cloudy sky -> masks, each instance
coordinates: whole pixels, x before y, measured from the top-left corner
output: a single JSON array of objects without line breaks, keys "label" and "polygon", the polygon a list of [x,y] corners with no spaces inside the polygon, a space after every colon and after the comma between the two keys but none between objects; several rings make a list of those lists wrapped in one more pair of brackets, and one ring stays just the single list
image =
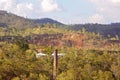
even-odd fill
[{"label": "cloudy sky", "polygon": [[21,16],[29,18],[51,18],[67,24],[87,23],[107,23],[116,22],[120,22],[120,0],[0,0],[0,10],[5,10],[9,12],[11,12],[20,16]]}]

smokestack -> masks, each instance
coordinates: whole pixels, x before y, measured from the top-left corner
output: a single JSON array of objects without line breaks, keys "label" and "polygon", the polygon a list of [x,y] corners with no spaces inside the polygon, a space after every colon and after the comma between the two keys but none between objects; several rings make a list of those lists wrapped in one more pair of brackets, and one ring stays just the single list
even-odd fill
[{"label": "smokestack", "polygon": [[55,49],[54,53],[54,57],[53,70],[53,79],[56,80],[57,76],[57,72],[58,60],[58,51],[59,50]]}]

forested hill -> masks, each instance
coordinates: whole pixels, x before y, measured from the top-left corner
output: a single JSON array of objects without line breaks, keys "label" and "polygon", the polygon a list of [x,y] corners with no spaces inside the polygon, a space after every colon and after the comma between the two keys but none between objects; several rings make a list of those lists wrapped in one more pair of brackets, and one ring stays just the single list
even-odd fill
[{"label": "forested hill", "polygon": [[0,11],[0,27],[13,27],[18,28],[31,27],[35,26],[37,24],[33,24],[35,23],[31,20],[21,17],[11,13],[9,13],[5,11]]},{"label": "forested hill", "polygon": [[92,32],[99,33],[106,37],[107,36],[109,35],[113,37],[114,36],[118,35],[120,38],[120,23],[116,23],[106,24],[99,24],[95,23],[97,24],[82,24],[70,25],[66,27],[68,30],[76,30],[76,31],[80,30],[84,27],[88,32]]},{"label": "forested hill", "polygon": [[57,21],[49,18],[43,18],[41,19],[35,19],[34,22],[40,24],[40,23],[44,24],[51,23],[49,24],[54,24],[54,23],[59,25],[63,25],[63,23]]},{"label": "forested hill", "polygon": [[9,12],[0,10],[0,27],[9,27],[22,28],[26,28],[40,26],[41,24],[45,24],[47,23],[61,25],[63,24],[55,20],[49,18],[37,19],[30,19],[18,16],[12,13],[7,13]]},{"label": "forested hill", "polygon": [[113,37],[114,36],[118,35],[120,38],[120,23],[103,24],[96,24],[98,23],[94,24],[90,23],[91,24],[78,24],[70,25],[66,25],[60,22],[49,18],[35,19],[30,19],[18,16],[12,13],[8,13],[7,11],[1,11],[0,9],[0,27],[12,27],[20,29],[23,28],[27,28],[36,27],[40,26],[41,28],[41,25],[49,23],[51,24],[55,24],[59,26],[57,27],[60,27],[60,25],[65,26],[61,28],[65,28],[69,30],[77,30],[77,31],[82,29],[83,27],[86,28],[86,29],[88,32],[92,32],[99,33],[106,37],[107,36],[109,35]]}]

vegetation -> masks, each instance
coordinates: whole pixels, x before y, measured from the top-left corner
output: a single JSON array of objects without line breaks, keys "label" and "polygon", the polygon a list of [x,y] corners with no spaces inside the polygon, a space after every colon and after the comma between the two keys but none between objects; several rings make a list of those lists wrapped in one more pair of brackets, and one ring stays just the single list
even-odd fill
[{"label": "vegetation", "polygon": [[[95,50],[84,50],[72,48],[66,48],[58,51],[63,52],[65,52],[65,56],[59,58],[58,73],[57,80],[119,80],[120,78],[120,56],[119,52],[110,52],[104,51],[100,52]],[[50,56],[50,55],[43,57],[36,58],[34,51],[31,49],[25,50],[20,48],[19,45],[15,44],[5,44],[4,42],[4,44],[0,50],[0,79],[3,80],[42,80],[52,80],[53,61],[53,57]],[[53,48],[49,47],[48,48],[44,48],[45,50],[43,51],[47,53],[45,54],[51,54],[49,53],[53,52]]]},{"label": "vegetation", "polygon": [[38,19],[30,19],[18,16],[12,13],[8,13],[10,12],[0,10],[0,27],[11,27],[21,29],[27,28],[32,27],[30,28],[34,27],[41,26],[39,25],[50,23],[52,24],[56,23],[58,25],[63,25],[63,24],[59,22],[48,18]]},{"label": "vegetation", "polygon": [[[120,80],[120,44],[119,35],[112,36],[108,33],[106,38],[101,33],[97,32],[90,32],[84,27],[79,30],[76,31],[72,29],[64,29],[59,26],[59,25],[47,23],[48,24],[43,24],[35,27],[23,28],[21,29],[13,27],[0,27],[0,80],[53,80],[53,57],[51,54],[55,51],[53,50],[58,49],[58,52],[64,54],[63,56],[59,56],[58,62],[57,75],[57,80]],[[45,54],[45,56],[43,56],[37,57],[36,54],[41,52]]]},{"label": "vegetation", "polygon": [[96,24],[98,23],[94,24],[90,23],[92,24],[82,24],[70,25],[66,27],[66,29],[71,30],[76,30],[77,31],[82,29],[83,27],[86,28],[87,31],[89,32],[93,32],[98,33],[98,32],[104,36],[105,37],[107,37],[108,34],[113,37],[116,35],[118,35],[120,38],[120,31],[119,33],[120,29],[120,23],[116,23],[106,24]]},{"label": "vegetation", "polygon": [[119,33],[120,29],[120,23],[103,24],[96,24],[98,23],[94,24],[80,24],[70,25],[66,25],[62,23],[55,20],[49,18],[35,19],[31,19],[18,16],[14,14],[10,13],[9,12],[0,10],[0,27],[5,27],[9,28],[13,27],[11,28],[22,29],[31,28],[29,27],[33,28],[38,27],[44,27],[45,23],[46,25],[47,23],[48,27],[52,27],[48,25],[52,24],[54,27],[61,28],[69,30],[77,30],[75,31],[81,30],[84,26],[85,28],[88,32],[93,32],[97,34],[98,33],[102,34],[105,38],[106,36],[107,38],[108,34],[112,37],[116,36],[117,34],[120,38],[120,31]]}]

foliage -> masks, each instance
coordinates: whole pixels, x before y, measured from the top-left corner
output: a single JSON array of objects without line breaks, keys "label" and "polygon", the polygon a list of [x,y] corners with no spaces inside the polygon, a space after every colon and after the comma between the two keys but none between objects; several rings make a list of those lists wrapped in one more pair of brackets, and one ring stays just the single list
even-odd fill
[{"label": "foliage", "polygon": [[[104,38],[100,33],[88,32],[84,27],[82,30],[78,31],[66,30],[57,28],[55,24],[54,23],[54,27],[49,24],[44,24],[43,27],[29,28],[24,29],[8,28],[0,28],[0,80],[53,80],[53,56],[51,55],[57,47],[59,53],[65,54],[63,56],[59,56],[58,58],[57,79],[58,80],[120,80],[120,45],[119,38],[117,35],[114,37]],[[40,56],[38,59],[36,56],[36,50],[38,49],[42,49],[44,54],[46,54],[46,56]]]}]

